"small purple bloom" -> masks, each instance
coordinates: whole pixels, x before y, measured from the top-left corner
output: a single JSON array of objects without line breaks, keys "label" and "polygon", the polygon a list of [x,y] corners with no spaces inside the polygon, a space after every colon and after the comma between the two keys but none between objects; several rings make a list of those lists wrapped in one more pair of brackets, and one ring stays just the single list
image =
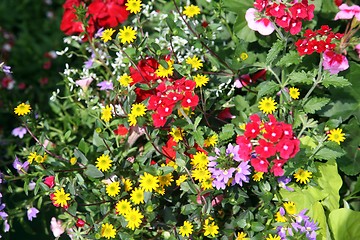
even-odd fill
[{"label": "small purple bloom", "polygon": [[3,72],[6,73],[10,74],[11,72],[11,67],[6,65],[3,65],[2,68]]},{"label": "small purple bloom", "polygon": [[0,205],[0,217],[2,220],[6,220],[8,216],[8,214],[4,211],[2,210],[4,210],[6,205],[3,203]]},{"label": "small purple bloom", "polygon": [[87,61],[84,62],[85,66],[86,69],[90,69],[92,66],[95,58],[95,54],[93,52],[91,56]]},{"label": "small purple bloom", "polygon": [[99,29],[98,30],[95,34],[94,37],[97,38],[101,37],[104,31],[104,28],[103,27]]},{"label": "small purple bloom", "polygon": [[39,210],[33,207],[31,209],[30,207],[27,211],[27,216],[29,221],[32,221],[33,218],[36,218],[36,216],[39,212]]},{"label": "small purple bloom", "polygon": [[21,127],[14,128],[11,133],[13,136],[18,137],[21,139],[22,139],[27,132],[27,129],[23,127],[19,126]]},{"label": "small purple bloom", "polygon": [[7,220],[5,220],[4,223],[4,232],[8,232],[10,229],[10,225],[9,225]]},{"label": "small purple bloom", "polygon": [[110,81],[103,81],[99,83],[96,85],[101,88],[99,89],[101,90],[113,90],[113,83]]},{"label": "small purple bloom", "polygon": [[236,169],[235,177],[233,181],[233,184],[238,183],[241,187],[243,182],[249,183],[249,177],[246,175],[250,175],[252,173],[249,170],[250,167],[248,163],[250,162],[248,161],[244,161],[240,163]]},{"label": "small purple bloom", "polygon": [[13,163],[14,170],[15,168],[19,174],[21,174],[26,173],[29,167],[29,163],[30,162],[26,161],[23,163],[16,157]]},{"label": "small purple bloom", "polygon": [[291,180],[291,178],[283,176],[281,178],[280,176],[277,180],[279,184],[279,186],[289,191],[294,191],[294,189],[287,186],[287,185]]}]

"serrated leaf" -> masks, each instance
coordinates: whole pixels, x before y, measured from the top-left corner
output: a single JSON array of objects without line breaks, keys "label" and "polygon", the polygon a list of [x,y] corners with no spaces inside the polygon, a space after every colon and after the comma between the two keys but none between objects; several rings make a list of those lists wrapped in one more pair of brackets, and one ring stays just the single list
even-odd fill
[{"label": "serrated leaf", "polygon": [[335,143],[327,142],[319,151],[318,150],[314,156],[315,159],[324,160],[334,160],[344,155],[345,153],[343,149],[338,145]]},{"label": "serrated leaf", "polygon": [[289,83],[294,84],[302,83],[305,84],[311,85],[313,82],[313,75],[309,73],[304,72],[306,71],[302,71],[300,72],[293,72],[289,75],[289,79],[290,79]]},{"label": "serrated leaf", "polygon": [[195,142],[201,146],[203,145],[204,141],[204,136],[203,138],[204,133],[202,131],[198,130],[199,131],[193,132],[192,136],[193,135]]},{"label": "serrated leaf", "polygon": [[310,113],[312,114],[319,110],[327,104],[330,100],[329,98],[320,98],[314,97],[310,99],[305,103],[305,104],[303,108],[306,113]]},{"label": "serrated leaf", "polygon": [[321,84],[327,88],[330,86],[339,87],[339,88],[344,87],[352,85],[351,84],[348,80],[341,76],[337,76],[329,73],[329,72],[326,71],[324,74],[324,78]]},{"label": "serrated leaf", "polygon": [[302,60],[302,59],[298,53],[298,52],[293,50],[291,51],[285,55],[277,62],[276,66],[283,67],[288,67],[294,64],[296,65],[300,63]]},{"label": "serrated leaf", "polygon": [[257,94],[259,98],[265,95],[267,95],[271,94],[280,90],[280,88],[278,84],[273,81],[266,81],[261,83],[257,86],[258,92],[258,94]]},{"label": "serrated leaf", "polygon": [[305,137],[301,137],[300,140],[301,144],[306,147],[309,147],[311,149],[315,149],[317,145],[314,139],[309,136],[303,136]]},{"label": "serrated leaf", "polygon": [[85,174],[90,177],[95,178],[99,178],[104,176],[105,175],[94,166],[95,165],[90,164],[86,167],[88,168],[84,171],[84,175]]},{"label": "serrated leaf", "polygon": [[272,63],[278,56],[281,51],[285,46],[282,40],[277,40],[273,45],[269,51],[266,58],[266,65],[270,66]]},{"label": "serrated leaf", "polygon": [[235,106],[236,109],[241,112],[242,111],[244,111],[249,108],[249,104],[247,100],[245,99],[246,98],[240,95],[236,95],[238,96],[235,96],[234,100]]},{"label": "serrated leaf", "polygon": [[227,124],[223,126],[222,130],[219,135],[219,140],[222,141],[227,140],[233,137],[234,133],[235,133],[234,129],[234,125],[232,124]]}]

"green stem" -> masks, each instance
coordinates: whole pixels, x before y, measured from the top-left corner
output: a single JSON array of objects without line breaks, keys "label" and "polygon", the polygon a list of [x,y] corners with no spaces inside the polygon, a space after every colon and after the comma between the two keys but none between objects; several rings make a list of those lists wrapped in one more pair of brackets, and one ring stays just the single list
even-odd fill
[{"label": "green stem", "polygon": [[318,68],[318,72],[316,80],[314,80],[314,82],[312,86],[307,93],[303,99],[303,102],[306,102],[307,99],[317,86],[320,82],[321,84],[322,78],[322,68],[323,58],[321,53],[320,58],[320,60]]}]

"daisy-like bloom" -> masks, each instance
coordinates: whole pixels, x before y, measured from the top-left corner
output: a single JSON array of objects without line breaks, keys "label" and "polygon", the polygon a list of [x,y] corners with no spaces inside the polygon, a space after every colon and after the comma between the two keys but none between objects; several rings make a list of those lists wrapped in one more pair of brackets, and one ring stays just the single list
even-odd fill
[{"label": "daisy-like bloom", "polygon": [[132,185],[133,185],[130,179],[124,179],[122,180],[123,182],[124,189],[127,193],[128,192],[132,190]]},{"label": "daisy-like bloom", "polygon": [[294,175],[294,176],[296,180],[296,182],[299,182],[303,184],[308,184],[306,183],[310,182],[310,178],[312,177],[312,172],[306,171],[308,170],[299,169]]},{"label": "daisy-like bloom", "polygon": [[198,75],[194,77],[194,80],[196,84],[196,87],[200,87],[204,86],[208,83],[209,79],[208,77],[204,75],[198,74]]},{"label": "daisy-like bloom", "polygon": [[20,104],[14,109],[14,113],[18,115],[19,116],[26,115],[30,112],[31,108],[29,104],[22,103]]},{"label": "daisy-like bloom", "polygon": [[172,132],[171,130],[170,135],[174,138],[172,139],[176,142],[182,141],[183,139],[183,131],[179,128],[172,128]]},{"label": "daisy-like bloom", "polygon": [[193,58],[189,57],[186,60],[186,62],[187,64],[192,65],[190,66],[196,70],[201,69],[203,66],[203,64],[200,58],[199,60],[198,58],[196,55],[192,57]]},{"label": "daisy-like bloom", "polygon": [[118,80],[121,85],[122,86],[126,87],[127,86],[131,83],[133,82],[133,81],[132,77],[128,75],[126,73],[122,75]]},{"label": "daisy-like bloom", "polygon": [[265,239],[268,240],[281,240],[281,237],[277,235],[272,236],[272,234],[269,234],[267,238]]},{"label": "daisy-like bloom", "polygon": [[236,240],[248,240],[247,235],[247,234],[243,232],[239,232],[237,235],[237,236]]},{"label": "daisy-like bloom", "polygon": [[291,202],[286,202],[283,204],[285,209],[288,214],[292,215],[296,213],[296,208],[295,203],[290,201]]},{"label": "daisy-like bloom", "polygon": [[137,229],[140,225],[144,216],[141,214],[139,210],[135,209],[130,209],[125,216],[126,221],[128,222],[127,227],[133,230],[135,230],[136,227]]},{"label": "daisy-like bloom", "polygon": [[133,189],[130,195],[131,196],[130,198],[133,203],[136,204],[144,203],[144,190],[142,188],[138,188],[138,187]]},{"label": "daisy-like bloom", "polygon": [[173,177],[171,173],[161,176],[158,176],[159,184],[162,187],[167,186],[171,186],[171,182],[175,181],[173,179]]},{"label": "daisy-like bloom", "polygon": [[161,186],[159,186],[159,187],[155,189],[155,192],[161,195],[164,195],[165,193],[165,188]]},{"label": "daisy-like bloom", "polygon": [[267,114],[271,114],[277,109],[276,104],[277,104],[274,100],[274,99],[270,97],[268,98],[264,97],[266,98],[262,98],[259,103],[259,108],[263,113]]},{"label": "daisy-like bloom", "polygon": [[289,89],[289,94],[292,99],[299,99],[300,93],[298,88],[292,87],[290,88]]},{"label": "daisy-like bloom", "polygon": [[101,237],[104,237],[108,239],[113,238],[115,238],[116,232],[116,230],[112,224],[106,223],[104,224],[102,224],[101,233]]},{"label": "daisy-like bloom", "polygon": [[36,162],[40,164],[46,161],[47,157],[47,155],[45,152],[43,156],[42,156],[38,154],[36,156],[34,159]]},{"label": "daisy-like bloom", "polygon": [[101,119],[105,121],[105,122],[109,122],[112,117],[112,110],[111,106],[107,105],[106,107],[102,109],[101,115]]},{"label": "daisy-like bloom", "polygon": [[191,235],[193,231],[193,227],[192,223],[188,221],[184,221],[183,226],[180,226],[179,230],[179,234],[184,237],[187,237]]},{"label": "daisy-like bloom", "polygon": [[140,116],[144,116],[146,112],[147,109],[145,105],[141,103],[137,103],[139,104],[133,104],[131,110],[131,114],[132,114],[136,117]]},{"label": "daisy-like bloom", "polygon": [[32,163],[36,157],[37,155],[37,153],[35,152],[31,152],[28,157],[27,160],[31,165]]},{"label": "daisy-like bloom", "polygon": [[204,168],[195,168],[197,169],[193,169],[191,174],[194,179],[200,182],[202,182],[210,178],[211,176],[211,174],[209,170]]},{"label": "daisy-like bloom", "polygon": [[67,206],[67,201],[71,199],[69,193],[65,193],[64,188],[59,189],[61,190],[56,190],[54,194],[53,199],[52,199],[56,205],[58,205],[62,207]]},{"label": "daisy-like bloom", "polygon": [[185,175],[181,175],[176,181],[176,185],[178,186],[182,185],[180,184],[184,182],[187,180],[187,176]]},{"label": "daisy-like bloom", "polygon": [[196,15],[200,14],[200,9],[199,7],[192,4],[188,6],[185,6],[184,9],[183,14],[190,18],[194,17]]},{"label": "daisy-like bloom", "polygon": [[101,36],[101,38],[105,43],[110,40],[112,40],[112,36],[115,31],[116,30],[114,30],[111,28],[109,29],[104,30]]},{"label": "daisy-like bloom", "polygon": [[118,201],[115,207],[116,211],[117,214],[124,215],[128,213],[131,209],[131,204],[127,199],[123,199],[123,200]]},{"label": "daisy-like bloom", "polygon": [[72,157],[72,159],[71,157],[69,161],[71,165],[75,165],[77,161],[78,160],[74,157]]},{"label": "daisy-like bloom", "polygon": [[124,28],[119,30],[119,37],[121,41],[121,43],[125,44],[126,43],[133,43],[136,38],[136,31],[131,27],[124,26]]},{"label": "daisy-like bloom", "polygon": [[120,182],[116,182],[118,181],[107,184],[106,188],[106,192],[110,197],[114,197],[119,194],[120,190]]},{"label": "daisy-like bloom", "polygon": [[218,235],[218,231],[219,227],[214,223],[216,222],[212,222],[210,223],[209,219],[206,219],[205,222],[204,229],[203,227],[204,231],[205,229],[204,236],[209,236],[210,234],[213,238],[217,233]]},{"label": "daisy-like bloom", "polygon": [[108,171],[110,168],[113,161],[110,159],[109,155],[102,154],[99,158],[98,156],[96,163],[96,166],[99,170],[105,172],[103,171]]},{"label": "daisy-like bloom", "polygon": [[338,128],[336,129],[332,129],[328,135],[328,140],[331,141],[335,142],[340,145],[340,142],[343,142],[345,139],[344,135],[346,134],[342,133],[342,129]]},{"label": "daisy-like bloom", "polygon": [[217,144],[218,138],[217,134],[215,134],[211,136],[204,140],[204,146],[206,147],[215,146]]},{"label": "daisy-like bloom", "polygon": [[135,126],[137,124],[137,120],[135,115],[133,113],[129,113],[128,116],[129,127],[130,126]]},{"label": "daisy-like bloom", "polygon": [[166,68],[160,64],[159,64],[158,68],[155,72],[158,77],[165,78],[173,75],[173,69],[174,71],[173,65],[173,61],[169,60],[168,62],[167,60],[167,64],[168,64],[167,68]]},{"label": "daisy-like bloom", "polygon": [[145,171],[144,175],[140,176],[139,183],[140,181],[140,187],[145,191],[151,192],[156,189],[159,186],[159,182],[158,178],[146,172]]},{"label": "daisy-like bloom", "polygon": [[244,61],[245,60],[248,58],[248,54],[244,52],[240,54],[240,59]]},{"label": "daisy-like bloom", "polygon": [[213,181],[214,179],[210,177],[206,179],[201,182],[201,188],[204,190],[213,189]]},{"label": "daisy-like bloom", "polygon": [[125,9],[131,12],[129,13],[134,13],[136,14],[141,11],[141,8],[142,4],[141,0],[128,0],[126,4],[124,4],[128,7]]},{"label": "daisy-like bloom", "polygon": [[263,179],[263,176],[264,172],[256,172],[252,177],[253,180],[257,182]]},{"label": "daisy-like bloom", "polygon": [[198,151],[193,157],[191,160],[191,165],[195,168],[204,168],[208,165],[209,161],[208,157],[204,152]]}]

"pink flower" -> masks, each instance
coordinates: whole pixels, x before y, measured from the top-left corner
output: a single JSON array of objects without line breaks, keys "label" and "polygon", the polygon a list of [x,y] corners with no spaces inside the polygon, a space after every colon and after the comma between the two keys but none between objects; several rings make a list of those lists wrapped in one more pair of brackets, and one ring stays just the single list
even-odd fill
[{"label": "pink flower", "polygon": [[340,10],[336,15],[334,19],[334,20],[343,19],[351,19],[355,16],[358,21],[360,21],[360,6],[356,5],[349,6],[346,4],[341,4],[339,8]]},{"label": "pink flower", "polygon": [[63,234],[65,230],[63,226],[62,225],[62,221],[60,220],[58,220],[54,217],[53,216],[51,220],[51,224],[50,228],[53,233],[54,237],[58,237]]},{"label": "pink flower", "polygon": [[357,44],[355,47],[355,49],[357,52],[359,56],[360,59],[360,44]]},{"label": "pink flower", "polygon": [[323,55],[323,64],[324,70],[328,70],[331,74],[336,74],[340,72],[341,71],[345,70],[350,67],[349,66],[347,58],[344,55],[335,53],[334,51],[326,50]]},{"label": "pink flower", "polygon": [[255,9],[253,8],[249,8],[246,12],[245,18],[248,24],[248,27],[253,30],[256,31],[257,31],[262,35],[270,35],[275,29],[273,24],[270,20],[266,18],[261,18],[259,20],[257,16],[256,16],[259,12]]},{"label": "pink flower", "polygon": [[48,186],[49,188],[53,188],[55,185],[55,176],[47,176],[44,180],[44,184]]},{"label": "pink flower", "polygon": [[90,77],[86,78],[80,80],[77,80],[75,83],[83,89],[83,91],[86,91],[88,87],[91,83],[94,80]]}]

